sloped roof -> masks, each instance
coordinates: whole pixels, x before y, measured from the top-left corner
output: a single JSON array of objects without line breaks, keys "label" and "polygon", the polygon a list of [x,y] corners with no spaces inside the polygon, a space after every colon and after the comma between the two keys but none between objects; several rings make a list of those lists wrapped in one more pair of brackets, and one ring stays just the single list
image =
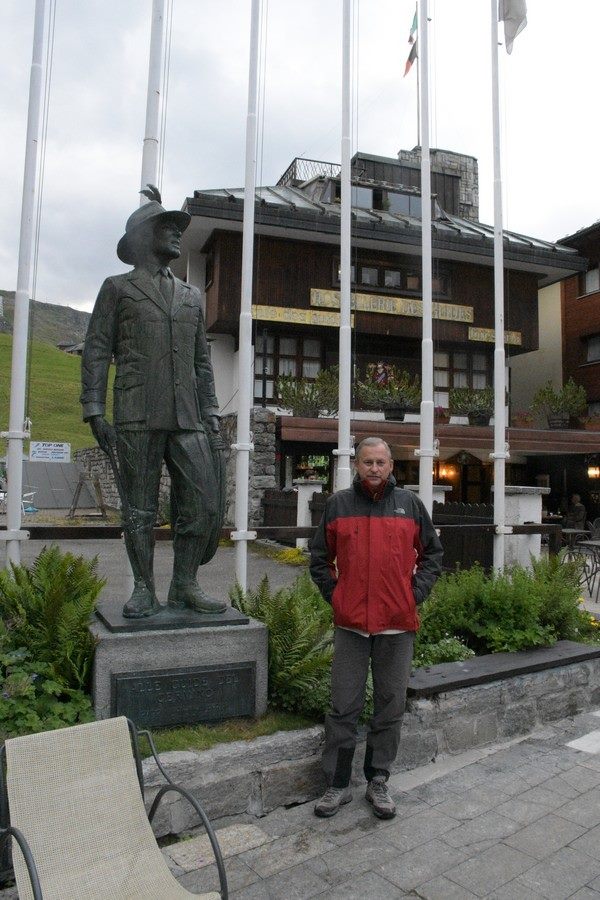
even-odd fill
[{"label": "sloped roof", "polygon": [[[324,190],[319,190],[319,181],[325,189],[328,178],[318,177],[300,186],[257,186],[255,193],[256,208],[255,225],[257,233],[278,234],[306,240],[339,241],[341,207],[339,202],[328,202],[322,199]],[[586,269],[586,262],[574,248],[509,231],[504,231],[504,251],[506,264],[513,268],[536,273],[540,287]],[[458,259],[493,266],[494,226],[447,214],[434,202],[435,211],[432,226],[433,249],[437,258]],[[421,218],[386,210],[366,209],[354,206],[352,210],[352,240],[356,245],[408,253],[419,254],[421,245]],[[184,207],[192,216],[192,222],[184,238],[187,242],[195,238],[203,243],[215,228],[241,229],[243,210],[244,188],[196,190],[193,197],[187,199]]]}]

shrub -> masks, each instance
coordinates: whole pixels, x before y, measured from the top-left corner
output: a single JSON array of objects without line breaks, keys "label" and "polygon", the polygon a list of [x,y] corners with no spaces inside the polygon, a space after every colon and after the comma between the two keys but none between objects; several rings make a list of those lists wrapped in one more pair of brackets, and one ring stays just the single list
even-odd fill
[{"label": "shrub", "polygon": [[594,632],[587,615],[578,608],[579,586],[579,570],[577,564],[563,563],[555,559],[534,561],[532,571],[518,566],[504,572],[487,575],[479,565],[442,576],[422,608],[422,629],[419,639],[423,644],[436,644],[450,635],[459,639],[478,655],[503,651],[514,651],[555,644],[558,639],[594,640]]},{"label": "shrub", "polygon": [[69,688],[55,679],[50,664],[33,661],[29,652],[24,648],[11,649],[9,634],[2,624],[0,628],[0,739],[68,726],[93,720],[93,713],[90,698],[80,690]]},{"label": "shrub", "polygon": [[[377,366],[371,363],[367,367],[365,380],[355,382],[356,399],[366,407],[378,409],[393,408],[412,410],[418,410],[421,399],[421,390],[419,376],[412,377],[407,371],[400,371],[394,364],[381,364]],[[384,370],[382,381],[377,380],[377,368]]]},{"label": "shrub", "polygon": [[290,586],[271,593],[266,575],[256,590],[244,593],[238,584],[233,588],[230,595],[234,607],[266,624],[268,628],[269,656],[269,700],[275,707],[307,715],[321,715],[329,705],[330,689],[330,672],[333,649],[332,639],[331,610],[306,572]]},{"label": "shrub", "polygon": [[459,387],[450,389],[449,398],[449,406],[451,414],[459,416],[478,415],[484,415],[491,416],[494,411],[494,393],[492,388],[488,387],[481,389],[474,389],[467,387]]},{"label": "shrub", "polygon": [[578,559],[566,560],[560,556],[555,556],[532,561],[534,575],[541,602],[540,620],[542,625],[550,627],[555,633],[557,640],[594,641],[598,639],[598,632],[591,622],[589,614],[579,606],[581,570],[582,563]]},{"label": "shrub", "polygon": [[278,561],[293,566],[306,566],[309,562],[309,558],[306,552],[300,547],[288,548],[277,551],[273,557]]},{"label": "shrub", "polygon": [[63,554],[57,546],[43,549],[30,569],[23,566],[12,566],[12,572],[5,570],[0,572],[0,617],[7,626],[7,638],[12,649],[24,648],[32,662],[46,665],[53,678],[66,688],[84,690],[88,687],[96,642],[87,628],[98,596],[105,582],[96,575],[97,559],[90,560],[67,553]]},{"label": "shrub", "polygon": [[468,647],[459,639],[452,636],[448,636],[435,643],[427,643],[421,631],[416,634],[413,662],[415,668],[432,666],[438,664],[465,660],[475,656],[474,651]]},{"label": "shrub", "polygon": [[338,411],[339,393],[339,373],[338,366],[320,370],[313,382],[290,375],[281,376],[276,383],[277,396],[281,407],[290,409],[295,416],[312,418],[318,417],[320,413],[327,416],[335,415]]},{"label": "shrub", "polygon": [[575,383],[571,377],[561,388],[555,389],[550,379],[544,384],[534,394],[531,406],[532,410],[548,414],[564,413],[574,416],[583,415],[587,406],[587,399],[585,390],[582,386]]}]

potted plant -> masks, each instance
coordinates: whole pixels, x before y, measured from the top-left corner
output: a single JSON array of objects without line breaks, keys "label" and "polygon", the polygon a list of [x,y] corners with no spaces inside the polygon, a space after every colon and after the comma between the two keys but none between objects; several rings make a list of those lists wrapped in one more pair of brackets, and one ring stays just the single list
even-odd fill
[{"label": "potted plant", "polygon": [[534,422],[534,415],[528,410],[517,410],[512,415],[512,426],[520,428],[527,428],[532,426]]},{"label": "potted plant", "polygon": [[595,431],[600,431],[600,415],[596,414],[592,414],[591,416],[585,416],[580,418],[580,422],[584,430]]},{"label": "potted plant", "polygon": [[406,412],[418,412],[421,398],[421,388],[418,376],[412,376],[406,371],[401,371],[393,364],[379,362],[369,364],[366,369],[365,379],[357,381],[355,385],[356,397],[364,407],[383,410],[385,418],[402,421]]},{"label": "potted plant", "polygon": [[291,410],[292,414],[299,417],[316,418],[321,414],[327,416],[333,416],[337,413],[338,407],[339,381],[338,366],[321,370],[313,381],[291,375],[280,376],[276,384],[276,388],[280,406]]},{"label": "potted plant", "polygon": [[586,410],[587,402],[585,390],[582,386],[578,385],[571,378],[560,388],[555,388],[550,379],[536,391],[532,401],[532,410],[542,413],[546,415],[549,429],[564,429],[570,427],[571,417],[578,417]]},{"label": "potted plant", "polygon": [[494,396],[492,387],[480,389],[462,387],[451,389],[449,395],[450,411],[451,415],[464,416],[468,417],[470,425],[484,426],[489,424],[489,420],[494,410]]},{"label": "potted plant", "polygon": [[436,406],[434,410],[435,421],[439,424],[448,424],[450,420],[450,413],[448,408],[441,406]]}]

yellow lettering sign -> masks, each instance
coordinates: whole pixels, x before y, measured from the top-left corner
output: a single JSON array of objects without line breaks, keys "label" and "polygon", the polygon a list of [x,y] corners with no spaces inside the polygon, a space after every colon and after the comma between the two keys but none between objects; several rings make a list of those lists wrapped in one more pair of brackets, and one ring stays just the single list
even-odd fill
[{"label": "yellow lettering sign", "polygon": [[[495,334],[494,329],[478,327],[469,327],[468,332],[468,340],[475,341],[488,342],[493,343],[495,340]],[[522,336],[520,332],[512,331],[504,331],[504,338],[506,344],[521,346],[522,342]]]},{"label": "yellow lettering sign", "polygon": [[[322,326],[340,328],[340,314],[336,312],[330,312],[321,310],[292,308],[288,307],[275,307],[263,305],[253,305],[253,318],[261,320],[294,324]],[[352,315],[351,325],[354,324]]]},{"label": "yellow lettering sign", "polygon": [[[372,312],[393,315],[423,318],[423,302],[419,299],[360,293],[352,293],[351,298],[351,308],[357,311]],[[432,317],[440,320],[470,323],[474,320],[473,307],[437,302],[433,302],[432,307]],[[340,309],[340,292],[336,291],[312,288],[310,294],[310,302],[311,306]]]}]

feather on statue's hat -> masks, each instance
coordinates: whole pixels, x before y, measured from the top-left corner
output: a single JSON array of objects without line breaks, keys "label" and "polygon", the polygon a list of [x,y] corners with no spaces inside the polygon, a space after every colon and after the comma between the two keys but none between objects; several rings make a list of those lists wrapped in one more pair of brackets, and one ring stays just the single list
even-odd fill
[{"label": "feather on statue's hat", "polygon": [[127,264],[135,265],[136,261],[134,249],[131,243],[131,238],[138,233],[140,228],[157,219],[164,218],[176,222],[183,232],[188,226],[192,217],[187,213],[179,210],[169,211],[164,209],[159,190],[154,185],[148,184],[146,189],[141,190],[140,193],[147,197],[149,202],[142,205],[131,214],[126,223],[125,233],[118,243],[117,250],[117,255],[121,261]]}]

